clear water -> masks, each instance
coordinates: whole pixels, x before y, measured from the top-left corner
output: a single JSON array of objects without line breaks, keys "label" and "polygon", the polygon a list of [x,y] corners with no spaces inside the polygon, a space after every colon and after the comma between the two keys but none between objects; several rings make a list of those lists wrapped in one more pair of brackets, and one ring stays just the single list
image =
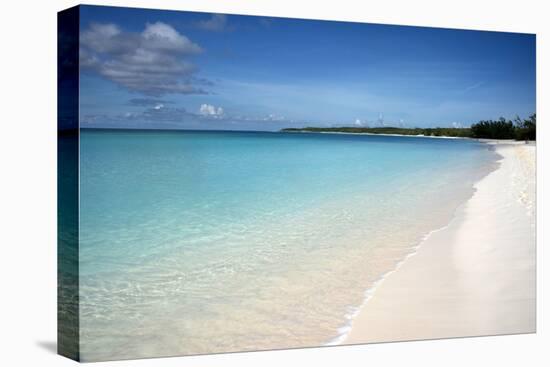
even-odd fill
[{"label": "clear water", "polygon": [[495,166],[496,154],[483,144],[465,140],[350,135],[242,132],[124,131],[84,130],[81,134],[80,189],[80,298],[81,358],[86,361],[325,345],[342,333],[350,315],[363,301],[366,290],[414,249],[425,234],[448,223],[455,209],[472,194],[472,185]]}]

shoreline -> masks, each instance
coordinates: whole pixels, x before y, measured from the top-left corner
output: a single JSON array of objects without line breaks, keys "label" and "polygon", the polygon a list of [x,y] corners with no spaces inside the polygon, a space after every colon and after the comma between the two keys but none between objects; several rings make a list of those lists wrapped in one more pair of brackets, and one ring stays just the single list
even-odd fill
[{"label": "shoreline", "polygon": [[325,345],[433,339],[441,338],[535,332],[536,321],[535,308],[535,199],[535,145],[512,141],[483,141],[493,146],[500,156],[499,167],[473,185],[476,190],[472,197],[459,207],[448,224],[427,234],[409,255],[365,292],[365,300],[336,337]]},{"label": "shoreline", "polygon": [[377,290],[389,276],[398,271],[405,262],[410,258],[416,255],[421,245],[435,233],[446,229],[449,225],[449,223],[441,227],[433,230],[424,235],[420,241],[415,245],[411,247],[412,251],[396,264],[394,268],[381,275],[364,293],[364,298],[362,303],[352,312],[346,315],[345,319],[349,321],[343,326],[338,329],[339,332],[337,336],[329,340],[327,343],[322,345],[326,346],[347,345],[351,343],[344,343],[348,338],[353,329],[354,320],[360,315],[363,309],[375,294]]},{"label": "shoreline", "polygon": [[478,140],[474,138],[462,137],[443,136],[425,135],[421,134],[417,135],[396,134],[380,133],[358,133],[336,132],[320,132],[318,133],[325,134],[336,134],[359,135],[382,136],[404,137],[419,138],[425,138],[448,139],[465,139]]},{"label": "shoreline", "polygon": [[504,139],[476,138],[471,137],[449,136],[445,136],[425,135],[421,134],[417,135],[397,134],[381,133],[368,133],[364,132],[360,133],[349,132],[327,131],[277,131],[280,133],[303,134],[318,134],[341,135],[360,135],[377,136],[400,137],[419,138],[442,139],[459,139],[476,141],[482,143],[507,144],[514,145],[519,144],[532,145],[536,145],[536,141],[529,140],[529,141],[520,140]]},{"label": "shoreline", "polygon": [[[345,132],[331,131],[279,131],[285,133],[291,133],[314,134],[321,134],[344,135],[358,135],[381,136],[399,137],[422,138],[450,139],[458,139],[481,140],[477,138],[463,137],[443,136],[425,135],[421,134],[417,135],[397,134],[379,133],[368,133],[364,132],[360,133]],[[506,139],[501,141],[507,141]]]}]

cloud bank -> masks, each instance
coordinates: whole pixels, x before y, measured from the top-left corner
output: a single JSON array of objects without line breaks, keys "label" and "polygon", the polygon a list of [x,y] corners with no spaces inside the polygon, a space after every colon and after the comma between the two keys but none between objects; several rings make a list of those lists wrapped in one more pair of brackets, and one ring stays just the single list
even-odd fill
[{"label": "cloud bank", "polygon": [[[207,103],[202,103],[195,112],[174,104],[176,102],[153,98],[136,98],[128,101],[128,105],[133,111],[111,114],[95,114],[83,113],[80,122],[86,125],[102,127],[109,126],[144,127],[152,128],[165,127],[176,128],[223,129],[238,123],[251,129],[256,128],[258,123],[262,123],[271,130],[296,124],[297,122],[273,113],[263,116],[245,116],[226,113],[223,107]],[[134,107],[143,107],[138,110]]]},{"label": "cloud bank", "polygon": [[195,77],[196,67],[188,58],[202,52],[202,48],[169,25],[161,22],[146,24],[145,28],[141,33],[124,31],[114,24],[93,24],[81,34],[80,64],[83,69],[93,72],[131,91],[143,93],[144,95],[157,97],[169,94],[204,94],[208,93],[199,86],[207,83],[196,83],[199,79]]}]

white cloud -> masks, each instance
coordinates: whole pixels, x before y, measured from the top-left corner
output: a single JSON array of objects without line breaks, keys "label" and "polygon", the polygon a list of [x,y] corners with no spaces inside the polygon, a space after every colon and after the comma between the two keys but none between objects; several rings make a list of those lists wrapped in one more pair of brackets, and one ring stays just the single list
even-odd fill
[{"label": "white cloud", "polygon": [[151,96],[160,96],[166,94],[205,94],[206,92],[196,86],[194,75],[197,69],[186,57],[202,52],[201,47],[169,25],[161,22],[147,23],[142,33],[132,32],[124,32],[116,24],[93,24],[83,32],[81,37],[80,64],[84,69],[94,72],[132,91],[136,91]]},{"label": "white cloud", "polygon": [[200,115],[205,116],[217,118],[223,116],[224,112],[223,108],[221,107],[216,107],[212,105],[208,104],[203,104],[200,106],[199,113]]},{"label": "white cloud", "polygon": [[287,119],[283,116],[282,116],[274,114],[269,114],[262,119],[265,121],[284,121]]},{"label": "white cloud", "polygon": [[223,14],[212,14],[212,16],[210,19],[198,22],[197,24],[198,28],[205,30],[212,31],[221,31],[225,29],[227,22],[227,16]]},{"label": "white cloud", "polygon": [[122,38],[120,36],[122,32],[116,24],[103,24],[93,23],[87,30],[83,32],[80,39],[82,44],[86,45],[89,50],[100,53],[107,52],[111,52],[121,48],[126,48]]},{"label": "white cloud", "polygon": [[171,26],[161,22],[157,22],[152,24],[147,24],[145,29],[142,33],[143,40],[146,40],[145,44],[151,49],[172,51],[187,54],[195,54],[202,51],[200,47],[192,42],[185,36],[180,34]]},{"label": "white cloud", "polygon": [[458,122],[452,122],[452,124],[451,124],[453,128],[462,128],[465,126],[462,123]]},{"label": "white cloud", "polygon": [[479,88],[483,86],[486,83],[484,82],[479,82],[474,84],[473,84],[467,87],[463,90],[462,89],[462,93],[466,93]]}]

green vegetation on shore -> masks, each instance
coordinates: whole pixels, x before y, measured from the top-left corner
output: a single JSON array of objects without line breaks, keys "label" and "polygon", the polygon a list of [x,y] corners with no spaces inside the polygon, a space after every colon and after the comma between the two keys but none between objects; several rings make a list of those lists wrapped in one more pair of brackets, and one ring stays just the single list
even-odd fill
[{"label": "green vegetation on shore", "polygon": [[433,136],[471,138],[502,139],[531,140],[536,140],[536,114],[532,114],[528,119],[523,120],[518,117],[512,121],[501,118],[498,120],[484,120],[472,125],[470,128],[412,128],[390,127],[318,127],[288,128],[282,129],[283,132],[319,132],[350,133],[389,134],[419,136]]},{"label": "green vegetation on shore", "polygon": [[371,128],[367,127],[331,127],[327,128],[311,127],[306,127],[304,128],[291,128],[281,129],[285,132],[329,132],[352,133],[390,134],[405,135],[441,136],[458,137],[470,137],[471,133],[470,128],[410,128],[388,127],[375,127]]},{"label": "green vegetation on shore", "polygon": [[472,125],[471,128],[471,136],[475,138],[504,139],[529,140],[536,140],[536,114],[532,114],[528,119],[521,120],[518,116],[513,121],[502,118],[498,120],[484,120]]}]

